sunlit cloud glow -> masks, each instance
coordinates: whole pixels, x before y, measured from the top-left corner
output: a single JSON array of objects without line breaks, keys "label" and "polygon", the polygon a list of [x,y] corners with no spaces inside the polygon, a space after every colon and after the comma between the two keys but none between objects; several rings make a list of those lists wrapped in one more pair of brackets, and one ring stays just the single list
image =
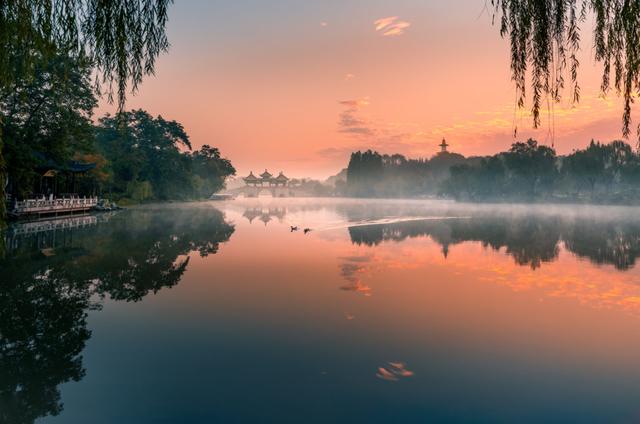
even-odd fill
[{"label": "sunlit cloud glow", "polygon": [[383,36],[398,36],[403,34],[407,28],[411,25],[409,22],[400,20],[398,16],[392,16],[379,19],[374,22],[376,32],[380,33]]}]

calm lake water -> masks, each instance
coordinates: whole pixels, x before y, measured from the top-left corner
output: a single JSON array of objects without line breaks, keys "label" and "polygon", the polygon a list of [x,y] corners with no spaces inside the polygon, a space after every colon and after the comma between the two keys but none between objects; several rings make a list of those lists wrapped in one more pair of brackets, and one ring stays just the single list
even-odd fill
[{"label": "calm lake water", "polygon": [[337,422],[534,423],[631,423],[640,421],[640,272],[636,262],[640,253],[640,208],[553,206],[473,206],[442,202],[259,198],[224,202],[143,206],[115,213],[15,226],[5,234],[4,258],[0,263],[0,423],[151,423],[232,422],[319,423]]}]

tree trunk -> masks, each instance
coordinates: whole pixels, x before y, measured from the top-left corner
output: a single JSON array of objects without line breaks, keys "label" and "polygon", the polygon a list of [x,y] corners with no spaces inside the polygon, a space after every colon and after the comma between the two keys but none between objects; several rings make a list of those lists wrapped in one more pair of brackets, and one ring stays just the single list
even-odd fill
[{"label": "tree trunk", "polygon": [[7,181],[7,177],[5,164],[3,152],[3,145],[1,129],[0,130],[0,230],[6,226],[6,192],[5,192]]}]

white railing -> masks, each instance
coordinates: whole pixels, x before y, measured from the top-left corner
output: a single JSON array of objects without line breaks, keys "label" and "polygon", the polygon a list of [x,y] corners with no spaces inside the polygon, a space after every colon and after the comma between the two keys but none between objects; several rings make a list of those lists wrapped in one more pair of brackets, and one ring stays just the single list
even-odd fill
[{"label": "white railing", "polygon": [[11,213],[18,214],[51,213],[67,211],[86,210],[93,208],[98,204],[98,197],[85,197],[55,198],[51,197],[49,198],[41,197],[43,198],[29,199],[22,201],[17,201]]},{"label": "white railing", "polygon": [[56,230],[62,230],[96,225],[99,221],[95,215],[81,215],[83,216],[68,217],[44,220],[22,223],[11,226],[8,230],[10,234],[14,236],[21,235],[25,235],[51,231]]}]

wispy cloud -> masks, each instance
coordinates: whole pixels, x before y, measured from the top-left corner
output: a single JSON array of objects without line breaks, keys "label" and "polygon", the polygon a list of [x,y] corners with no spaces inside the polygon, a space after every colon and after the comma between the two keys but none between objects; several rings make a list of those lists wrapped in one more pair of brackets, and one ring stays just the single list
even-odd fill
[{"label": "wispy cloud", "polygon": [[370,98],[366,97],[365,98],[346,100],[339,101],[339,105],[340,104],[357,110],[369,105],[370,103],[369,99]]},{"label": "wispy cloud", "polygon": [[[352,151],[362,149],[375,149],[385,152],[397,152],[406,154],[425,149],[426,134],[418,125],[410,123],[403,123],[385,122],[368,117],[363,110],[370,104],[369,97],[359,99],[343,100],[338,103],[346,108],[338,115],[338,132],[349,136],[357,143],[337,148],[325,149],[318,153],[328,157],[335,157],[341,154],[347,154]],[[435,151],[437,147],[435,144],[427,147],[427,151]]]},{"label": "wispy cloud", "polygon": [[410,22],[399,20],[399,16],[392,16],[379,19],[374,22],[376,32],[380,33],[383,36],[398,36],[403,34],[407,28],[411,26]]},{"label": "wispy cloud", "polygon": [[531,128],[531,117],[527,111],[515,113],[513,104],[506,104],[496,109],[481,111],[465,118],[459,117],[443,125],[428,126],[423,123],[409,122],[393,122],[371,115],[368,110],[371,102],[368,97],[364,98],[340,101],[343,110],[339,112],[337,132],[349,137],[350,142],[317,152],[323,156],[330,158],[338,158],[356,150],[373,149],[385,153],[398,153],[413,157],[431,156],[438,151],[438,145],[443,137],[451,142],[453,151],[463,152],[468,155],[484,155],[507,149],[516,140],[525,140],[531,137],[545,144],[554,145],[562,155],[588,142],[592,137],[606,142],[619,137],[619,117],[616,112],[619,108],[616,102],[593,95],[584,95],[580,104],[574,107],[557,105],[551,116],[553,120],[547,123],[545,114],[542,127],[535,129]]},{"label": "wispy cloud", "polygon": [[347,73],[344,77],[344,80],[347,81],[352,79],[355,78],[355,75],[351,73]]},{"label": "wispy cloud", "polygon": [[353,134],[361,136],[369,136],[373,135],[373,130],[368,125],[366,120],[358,116],[358,111],[370,104],[368,98],[360,98],[362,99],[343,100],[338,103],[347,108],[339,114],[339,119],[338,123],[339,129],[338,131],[342,133]]}]

